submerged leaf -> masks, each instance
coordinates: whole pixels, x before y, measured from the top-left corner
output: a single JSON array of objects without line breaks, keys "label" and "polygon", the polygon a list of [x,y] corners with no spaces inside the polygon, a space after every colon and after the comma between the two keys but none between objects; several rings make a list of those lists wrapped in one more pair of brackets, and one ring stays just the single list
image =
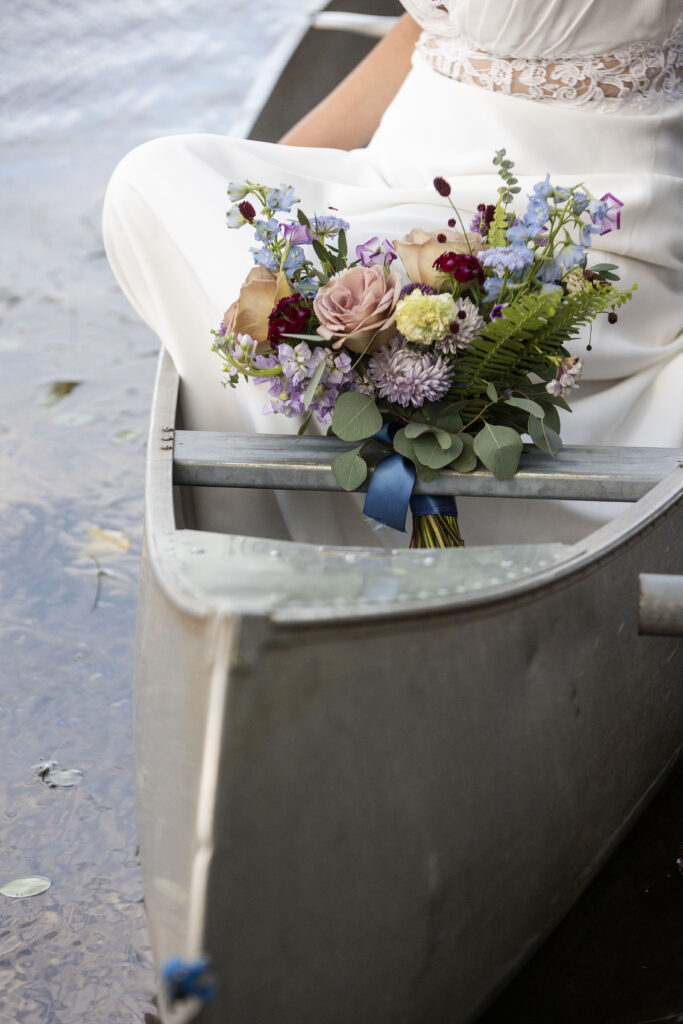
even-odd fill
[{"label": "submerged leaf", "polygon": [[80,555],[91,557],[99,557],[124,554],[130,549],[131,543],[130,539],[123,531],[110,529],[92,528],[88,531],[90,540],[81,551]]},{"label": "submerged leaf", "polygon": [[55,404],[62,399],[67,396],[78,386],[82,383],[81,381],[61,380],[52,383],[44,400],[44,404],[49,405]]},{"label": "submerged leaf", "polygon": [[8,882],[0,888],[0,894],[12,898],[24,898],[40,894],[46,891],[52,884],[50,880],[42,876],[30,876],[12,880]]}]

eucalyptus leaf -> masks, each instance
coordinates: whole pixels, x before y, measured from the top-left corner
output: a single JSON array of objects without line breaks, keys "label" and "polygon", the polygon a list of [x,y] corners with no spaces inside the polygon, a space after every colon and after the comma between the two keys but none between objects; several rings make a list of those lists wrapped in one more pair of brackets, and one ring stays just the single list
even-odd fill
[{"label": "eucalyptus leaf", "polygon": [[431,433],[418,437],[414,442],[414,449],[416,457],[422,465],[435,470],[443,468],[459,455],[462,448],[462,440],[456,435],[448,435],[450,442],[449,446],[445,451],[435,434]]},{"label": "eucalyptus leaf", "polygon": [[369,469],[364,459],[360,457],[362,445],[336,456],[330,464],[335,477],[344,490],[349,491],[356,490],[365,480]]},{"label": "eucalyptus leaf", "polygon": [[489,382],[486,387],[486,393],[491,402],[498,402],[498,393],[496,388],[493,383]]},{"label": "eucalyptus leaf", "polygon": [[377,433],[382,427],[382,416],[371,396],[355,392],[345,392],[340,395],[336,402],[332,422],[332,429],[335,435],[343,440],[352,442],[366,439]]},{"label": "eucalyptus leaf", "polygon": [[306,388],[303,401],[304,409],[308,410],[326,367],[327,360],[324,357],[320,362]]},{"label": "eucalyptus leaf", "polygon": [[500,480],[511,478],[516,472],[523,447],[520,435],[513,428],[486,423],[482,429],[474,438],[474,451],[483,464]]},{"label": "eucalyptus leaf", "polygon": [[542,405],[530,399],[512,397],[507,399],[505,404],[518,408],[538,417],[538,418],[543,419],[545,415],[545,410]]},{"label": "eucalyptus leaf", "polygon": [[441,475],[441,470],[435,470],[429,467],[424,466],[423,464],[418,461],[415,464],[418,479],[422,482],[431,483]]},{"label": "eucalyptus leaf", "polygon": [[[442,429],[450,433],[457,433],[463,427],[463,422],[458,410],[454,404],[451,410],[446,410],[438,415],[436,421],[436,425]],[[457,404],[462,405],[462,403]]]},{"label": "eucalyptus leaf", "polygon": [[348,251],[348,247],[346,235],[345,231],[341,229],[338,236],[338,254],[343,260],[346,258]]},{"label": "eucalyptus leaf", "polygon": [[30,876],[12,880],[6,883],[0,889],[0,894],[12,898],[24,898],[40,894],[46,891],[52,884],[50,880],[42,876]]},{"label": "eucalyptus leaf", "polygon": [[393,443],[395,451],[414,462],[416,459],[413,440],[406,436],[406,428],[400,428],[393,437]]},{"label": "eucalyptus leaf", "polygon": [[546,425],[559,434],[561,430],[561,421],[557,407],[553,404],[548,403],[544,405],[544,409],[545,415],[544,420]]},{"label": "eucalyptus leaf", "polygon": [[414,439],[432,429],[430,425],[426,423],[411,422],[404,427],[405,436],[410,439]]},{"label": "eucalyptus leaf", "polygon": [[529,421],[528,433],[537,447],[551,455],[555,456],[562,446],[561,440],[558,434],[543,421],[534,416],[530,416]]},{"label": "eucalyptus leaf", "polygon": [[459,437],[462,443],[462,449],[459,455],[449,464],[448,468],[459,473],[468,473],[474,470],[477,464],[477,458],[474,449],[473,438],[470,434],[464,433],[460,433]]}]

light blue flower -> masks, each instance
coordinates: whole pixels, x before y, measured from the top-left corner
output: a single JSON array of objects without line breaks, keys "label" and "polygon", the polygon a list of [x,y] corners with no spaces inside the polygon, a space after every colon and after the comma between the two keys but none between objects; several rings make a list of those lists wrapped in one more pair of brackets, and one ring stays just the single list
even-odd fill
[{"label": "light blue flower", "polygon": [[350,226],[349,223],[342,219],[331,215],[316,215],[311,223],[316,237],[330,237],[338,234],[341,230],[348,231]]},{"label": "light blue flower", "polygon": [[584,224],[581,229],[580,238],[581,244],[585,247],[592,247],[592,241],[591,234],[602,234],[602,226],[599,224]]},{"label": "light blue flower", "polygon": [[543,283],[540,290],[541,294],[564,294],[564,291],[561,285],[554,283],[547,282]]},{"label": "light blue flower", "polygon": [[536,197],[547,198],[553,194],[553,187],[550,183],[550,176],[548,172],[544,180],[533,185],[533,192]]},{"label": "light blue flower", "polygon": [[548,203],[544,197],[538,195],[530,197],[526,212],[523,218],[523,223],[528,226],[535,225],[539,228],[548,221],[550,214]]},{"label": "light blue flower", "polygon": [[588,212],[594,224],[602,224],[608,213],[608,205],[606,201],[595,199],[591,199],[588,205]]},{"label": "light blue flower", "polygon": [[585,264],[586,256],[585,247],[574,243],[567,243],[561,247],[555,255],[555,259],[564,272],[568,271],[573,267],[581,264]]},{"label": "light blue flower", "polygon": [[485,296],[488,301],[495,301],[499,299],[503,288],[503,280],[499,277],[495,276],[486,278],[484,285],[484,292]]},{"label": "light blue flower", "polygon": [[252,222],[255,229],[255,237],[257,241],[268,243],[272,242],[278,233],[280,228],[279,222],[274,218],[270,218],[268,221],[260,219]]},{"label": "light blue flower", "polygon": [[252,254],[254,263],[262,266],[272,271],[277,271],[279,267],[277,262],[270,251],[264,247],[251,247],[249,251]]},{"label": "light blue flower", "polygon": [[558,281],[562,275],[562,269],[554,257],[550,256],[538,256],[539,267],[536,273],[536,278],[543,282],[550,283]]},{"label": "light blue flower", "polygon": [[305,255],[303,249],[299,246],[292,246],[288,254],[284,264],[284,268],[285,272],[291,275],[298,270],[301,269],[305,262]]},{"label": "light blue flower", "polygon": [[294,187],[283,183],[279,188],[272,189],[266,193],[266,202],[268,206],[273,212],[278,211],[289,212],[294,204],[299,201],[295,195],[295,191]]},{"label": "light blue flower", "polygon": [[571,194],[571,190],[567,188],[558,186],[554,188],[553,193],[555,199],[561,202],[563,202],[570,198]]},{"label": "light blue flower", "polygon": [[588,195],[582,192],[576,192],[574,195],[574,201],[572,207],[573,212],[576,216],[580,216],[588,207],[590,201]]}]

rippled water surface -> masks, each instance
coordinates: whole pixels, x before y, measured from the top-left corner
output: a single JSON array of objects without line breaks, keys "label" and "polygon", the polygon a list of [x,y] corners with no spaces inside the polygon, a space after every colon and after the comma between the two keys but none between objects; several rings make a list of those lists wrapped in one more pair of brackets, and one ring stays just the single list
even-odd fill
[{"label": "rippled water surface", "polygon": [[[226,132],[287,23],[306,9],[306,0],[265,0],[257,6],[243,0],[118,0],[113,4],[88,0],[4,0],[0,44],[0,142],[2,149],[2,247],[0,281],[0,678],[0,799],[1,833],[0,882],[32,874],[48,876],[53,886],[41,896],[13,901],[0,896],[0,1020],[5,1024],[121,1024],[154,1020],[154,976],[149,954],[135,839],[131,737],[132,642],[141,533],[144,445],[158,342],[135,317],[109,274],[100,239],[100,210],[105,184],[115,163],[129,149],[148,138],[183,130]],[[84,772],[76,788],[49,788],[32,768],[42,757]],[[93,529],[120,531],[131,540],[129,549],[110,554],[84,553]],[[78,384],[60,399],[53,384],[67,381]]]},{"label": "rippled water surface", "polygon": [[[22,875],[47,875],[53,886],[41,896],[13,901],[0,896],[0,1021],[7,1024],[153,1024],[154,976],[149,954],[135,839],[131,740],[132,656],[137,566],[140,549],[145,435],[158,342],[134,316],[108,272],[100,237],[100,206],[108,175],[120,156],[146,138],[177,131],[227,131],[286,25],[307,6],[306,0],[145,0],[59,0],[4,0],[0,60],[2,248],[0,282],[0,804],[1,830],[0,883]],[[490,1024],[675,1020],[683,1006],[683,949],[680,938],[681,878],[677,866],[683,781],[680,770],[601,881],[487,1018]],[[75,788],[49,788],[33,767],[43,758],[84,772]],[[93,548],[92,530],[120,531],[108,542]]]}]

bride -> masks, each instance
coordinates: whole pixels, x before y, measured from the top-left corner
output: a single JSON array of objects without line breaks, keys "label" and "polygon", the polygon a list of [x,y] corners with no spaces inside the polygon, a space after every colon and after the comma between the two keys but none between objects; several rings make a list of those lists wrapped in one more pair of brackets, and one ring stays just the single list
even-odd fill
[{"label": "bride", "polygon": [[[210,350],[210,334],[251,267],[249,230],[227,231],[225,225],[228,182],[244,180],[292,185],[308,213],[335,208],[351,223],[350,246],[376,235],[396,238],[416,226],[429,230],[443,225],[444,208],[431,183],[436,174],[447,179],[461,213],[471,216],[479,203],[495,201],[498,183],[491,156],[505,147],[524,193],[549,171],[554,185],[584,184],[595,196],[610,192],[622,201],[621,230],[597,238],[589,262],[618,262],[623,285],[638,283],[639,290],[612,326],[603,318],[594,326],[582,384],[563,423],[563,440],[576,444],[683,446],[683,252],[680,227],[683,208],[683,0],[630,0],[615,13],[615,0],[403,0],[406,13],[363,62],[321,103],[288,132],[278,145],[207,135],[174,136],[149,142],[126,156],[113,174],[104,203],[104,238],[111,266],[129,300],[171,353],[182,380],[185,425],[195,429],[292,433],[297,422],[261,414],[262,392],[245,384],[232,391],[221,387],[220,361]],[[388,529],[372,532],[351,495],[233,491],[201,495],[200,517],[205,528],[314,542],[398,546],[403,539]],[[460,499],[462,533],[469,543],[578,539],[615,510],[583,503]],[[572,344],[582,357],[587,337]]]}]

